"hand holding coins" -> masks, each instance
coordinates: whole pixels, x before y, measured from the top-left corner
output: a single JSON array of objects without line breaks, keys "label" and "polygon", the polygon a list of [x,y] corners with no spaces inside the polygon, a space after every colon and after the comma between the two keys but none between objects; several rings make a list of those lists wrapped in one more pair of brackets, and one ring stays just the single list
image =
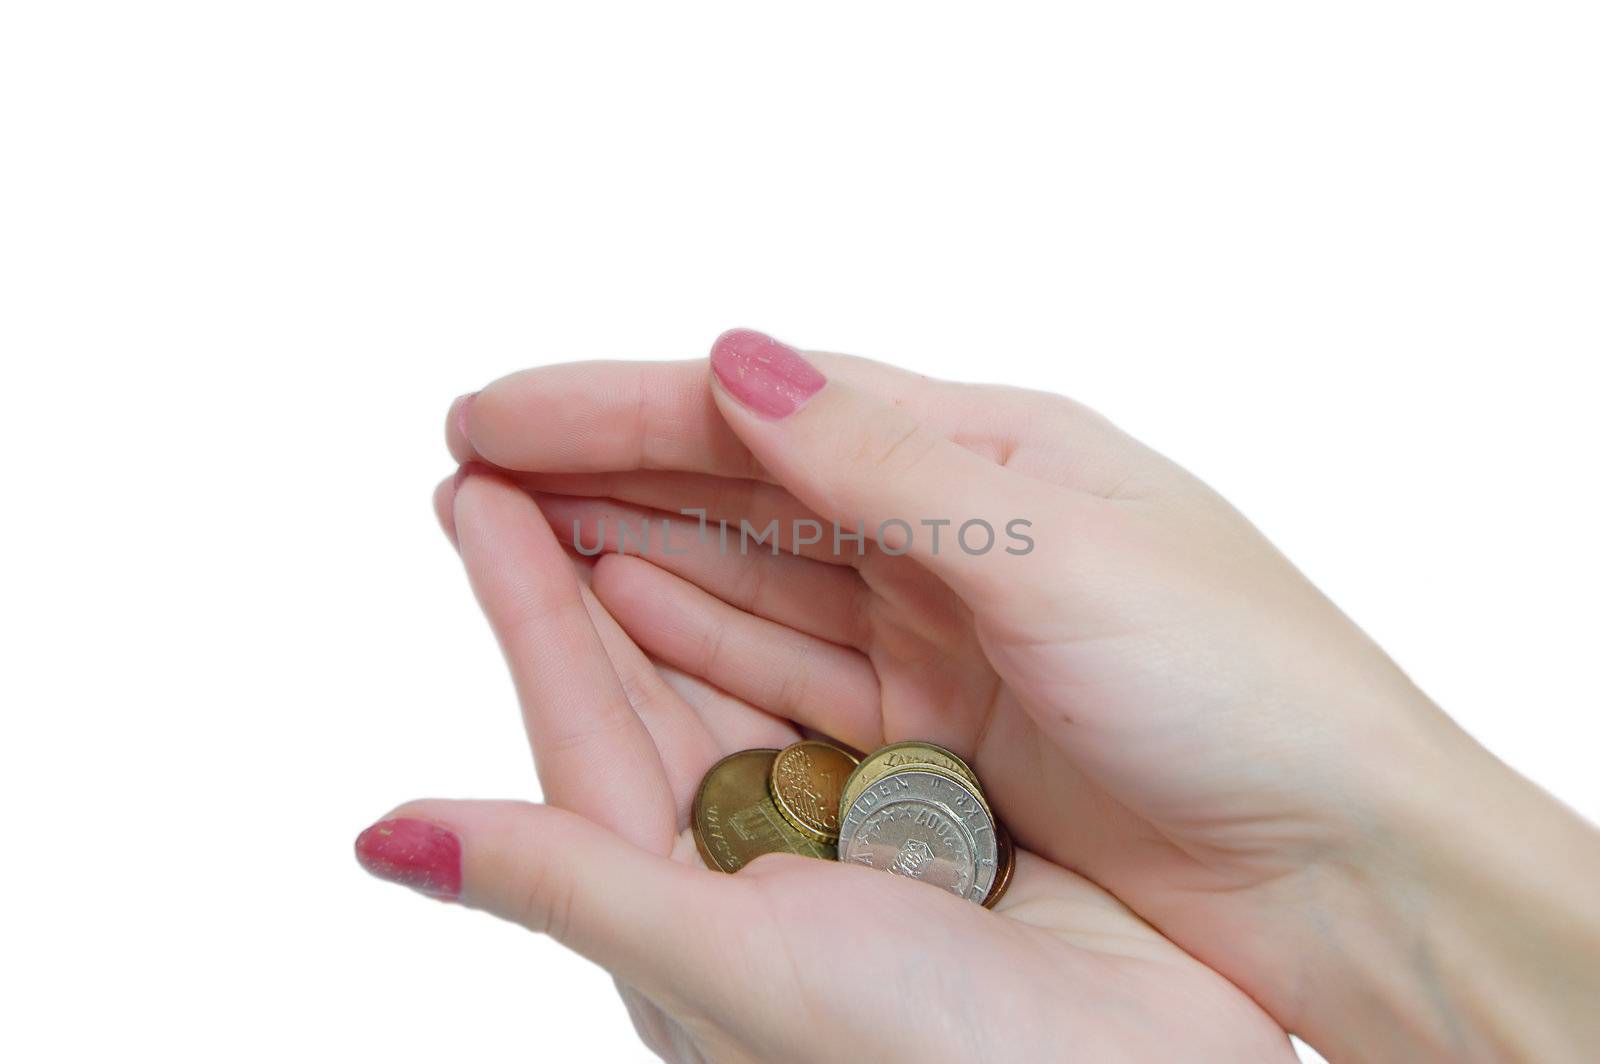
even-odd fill
[{"label": "hand holding coins", "polygon": [[817,740],[804,740],[781,750],[745,750],[722,759],[706,773],[693,807],[692,822],[696,845],[709,867],[733,873],[762,853],[783,852],[860,864],[933,885],[991,908],[1008,888],[1016,858],[1009,834],[992,813],[975,773],[958,755],[928,742],[903,742],[884,747],[859,762],[842,748]]}]

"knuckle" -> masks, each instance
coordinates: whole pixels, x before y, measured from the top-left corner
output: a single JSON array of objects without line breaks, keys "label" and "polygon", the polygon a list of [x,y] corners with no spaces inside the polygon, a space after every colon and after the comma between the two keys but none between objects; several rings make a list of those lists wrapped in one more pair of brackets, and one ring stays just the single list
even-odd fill
[{"label": "knuckle", "polygon": [[813,669],[813,652],[810,643],[801,645],[791,658],[780,680],[774,704],[791,714],[804,707],[810,686]]},{"label": "knuckle", "polygon": [[524,579],[507,588],[487,605],[491,620],[509,633],[520,635],[544,631],[549,626],[565,623],[574,619],[574,606],[582,610],[581,602],[564,600],[552,594],[551,589],[541,582]]},{"label": "knuckle", "polygon": [[719,674],[723,663],[723,645],[729,631],[725,623],[714,623],[704,635],[700,652],[700,673],[708,677]]},{"label": "knuckle", "polygon": [[768,586],[769,568],[760,558],[746,557],[741,560],[742,570],[737,577],[734,591],[736,604],[748,611],[760,614],[763,597]]},{"label": "knuckle", "polygon": [[552,866],[546,865],[534,871],[526,884],[519,912],[519,922],[529,929],[561,941],[566,940],[572,926],[573,910],[576,894],[567,878],[558,874]]},{"label": "knuckle", "polygon": [[917,466],[938,444],[939,438],[909,418],[890,418],[864,428],[848,458],[851,466],[870,471],[875,478],[895,478],[904,475]]}]

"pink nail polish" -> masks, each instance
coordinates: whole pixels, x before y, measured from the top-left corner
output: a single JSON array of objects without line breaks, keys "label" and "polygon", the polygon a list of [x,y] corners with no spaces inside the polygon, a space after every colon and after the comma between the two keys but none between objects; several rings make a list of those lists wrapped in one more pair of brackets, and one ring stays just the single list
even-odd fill
[{"label": "pink nail polish", "polygon": [[794,349],[764,334],[752,330],[736,329],[724,333],[714,344],[710,358],[712,369],[722,387],[753,412],[772,419],[781,419],[794,413],[824,386],[826,378]]},{"label": "pink nail polish", "polygon": [[355,843],[356,856],[363,868],[377,877],[407,886],[431,897],[447,900],[458,899],[461,889],[461,846],[459,838],[450,830],[417,818],[397,818],[378,822],[361,833]]}]

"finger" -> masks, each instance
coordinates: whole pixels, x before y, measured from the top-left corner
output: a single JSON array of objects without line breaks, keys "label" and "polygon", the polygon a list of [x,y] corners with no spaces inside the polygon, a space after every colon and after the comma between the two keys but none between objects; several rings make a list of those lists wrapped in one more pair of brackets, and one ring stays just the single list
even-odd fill
[{"label": "finger", "polygon": [[700,678],[657,660],[656,668],[663,681],[696,712],[724,755],[748,749],[782,748],[798,740],[801,736],[792,724],[729,694]]},{"label": "finger", "polygon": [[686,362],[594,362],[565,364],[526,370],[497,380],[470,398],[453,405],[448,432],[452,450],[510,469],[580,472],[631,469],[675,469],[749,478],[760,473],[743,444],[729,431],[706,394],[707,368],[705,361]]},{"label": "finger", "polygon": [[454,524],[454,495],[460,475],[459,473],[441,481],[433,491],[432,502],[435,515],[448,540],[455,546],[457,542]]},{"label": "finger", "polygon": [[[446,434],[457,461],[478,460],[510,469],[556,472],[589,472],[652,469],[708,473],[726,477],[770,479],[718,413],[710,397],[707,361],[679,362],[588,362],[539,367],[507,376],[452,404]],[[1065,433],[1083,444],[1078,453],[1111,445],[1120,435],[1089,412],[1065,419],[1061,400],[1015,389],[951,384],[864,359],[819,353],[812,356],[832,379],[847,381],[864,393],[901,404],[910,415],[933,430],[994,459],[1015,452],[1038,432]]]},{"label": "finger", "polygon": [[[678,823],[682,825],[705,768],[721,756],[744,749],[784,746],[800,738],[791,724],[687,674],[646,657],[609,614],[587,586],[594,559],[569,555],[580,578],[585,604],[629,701],[655,742],[677,806]],[[459,472],[436,488],[435,508],[448,536],[454,541],[454,492],[464,473]]]},{"label": "finger", "polygon": [[608,498],[662,512],[676,524],[690,523],[702,537],[726,549],[737,549],[742,543],[755,549],[778,549],[835,565],[856,565],[877,552],[872,542],[843,536],[834,544],[831,529],[812,511],[779,486],[759,480],[663,470],[632,470],[619,472],[576,474],[507,471],[506,475],[530,492],[588,498]]},{"label": "finger", "polygon": [[703,719],[662,677],[655,666],[624,631],[589,588],[582,588],[583,602],[629,704],[648,731],[658,754],[674,799],[676,828],[685,827],[692,802],[706,769],[723,754]]},{"label": "finger", "polygon": [[432,495],[432,503],[436,518],[450,543],[460,549],[456,533],[454,508],[456,492],[468,473],[468,465],[462,465],[450,476],[439,482]]},{"label": "finger", "polygon": [[676,817],[667,778],[651,736],[633,711],[584,604],[576,574],[532,500],[516,486],[495,476],[471,469],[454,493],[454,525],[469,579],[511,668],[546,800],[613,829],[621,837],[655,853],[667,853],[675,830]]},{"label": "finger", "polygon": [[782,485],[824,517],[848,527],[863,527],[886,551],[910,553],[974,603],[1016,603],[1039,587],[1048,572],[1036,562],[1041,553],[1059,560],[1109,503],[1097,496],[1055,486],[1015,472],[950,441],[921,422],[901,405],[883,400],[844,381],[830,380],[799,352],[757,332],[735,331],[720,337],[712,352],[716,402],[731,426]]},{"label": "finger", "polygon": [[640,850],[584,818],[557,808],[518,802],[429,800],[407,804],[363,832],[356,842],[357,858],[369,872],[435,897],[460,901],[554,938],[654,997],[697,996],[718,966],[700,962],[716,938],[705,933],[710,926],[744,926],[745,888],[732,880]]},{"label": "finger", "polygon": [[[713,532],[704,536],[693,519],[675,518],[657,511],[611,501],[540,494],[534,498],[560,541],[588,552],[627,553],[630,548],[660,568],[679,576],[741,610],[835,643],[857,647],[865,644],[869,590],[855,570],[735,542],[725,547]],[[649,539],[640,529],[652,529]]]},{"label": "finger", "polygon": [[479,459],[465,433],[465,419],[468,408],[475,401],[477,393],[468,393],[453,400],[447,412],[446,423],[446,441],[448,451],[460,466]]},{"label": "finger", "polygon": [[860,749],[875,749],[882,737],[878,680],[871,664],[862,654],[741,611],[680,578],[636,557],[613,555],[602,558],[595,568],[594,591],[623,628],[646,652],[763,709],[828,734]]}]

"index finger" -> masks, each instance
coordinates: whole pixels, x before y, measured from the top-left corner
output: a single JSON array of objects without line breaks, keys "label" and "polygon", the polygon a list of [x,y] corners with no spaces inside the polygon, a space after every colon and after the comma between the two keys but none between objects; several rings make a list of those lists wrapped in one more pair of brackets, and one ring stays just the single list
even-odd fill
[{"label": "index finger", "polygon": [[632,707],[592,621],[576,574],[532,499],[519,488],[494,475],[470,473],[456,489],[453,508],[456,539],[472,585],[510,666],[546,800],[604,826],[651,853],[668,853],[676,830],[676,815],[667,777],[654,740]]},{"label": "index finger", "polygon": [[[580,362],[533,368],[506,376],[452,404],[447,422],[447,441],[458,462],[477,460],[506,469],[553,473],[588,473],[645,470],[667,470],[773,481],[738,436],[728,428],[712,397],[708,359],[672,362]],[[810,355],[832,376],[897,405],[936,432],[997,453],[1011,447],[1019,420],[1011,414],[1039,398],[1016,390],[954,385],[873,361],[841,355]]]},{"label": "index finger", "polygon": [[745,445],[729,430],[711,399],[707,360],[680,362],[579,362],[540,367],[513,373],[452,404],[447,426],[447,443],[458,461],[478,460],[512,470],[580,473],[648,469],[679,470],[738,477],[765,477]]}]

